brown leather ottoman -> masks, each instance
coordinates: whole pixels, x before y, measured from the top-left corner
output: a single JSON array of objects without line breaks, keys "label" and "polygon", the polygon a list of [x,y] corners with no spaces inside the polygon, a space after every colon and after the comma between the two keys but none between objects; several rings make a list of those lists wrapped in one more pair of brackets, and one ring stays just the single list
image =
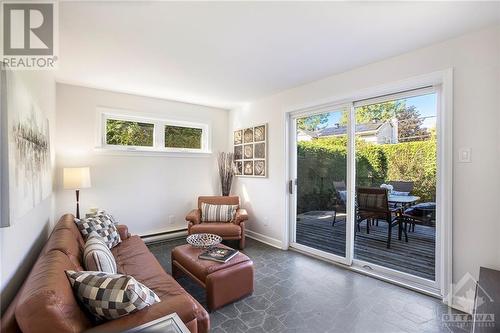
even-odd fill
[{"label": "brown leather ottoman", "polygon": [[[206,291],[207,304],[210,312],[225,305],[235,301],[253,293],[253,279],[254,273],[253,262],[244,254],[240,252],[234,257],[226,263],[220,263],[208,260],[198,259],[198,255],[206,250],[195,248],[190,245],[183,245],[174,248],[171,253],[172,263],[172,276],[177,277],[183,274],[188,276],[202,286]],[[227,247],[221,244],[220,247]]]}]

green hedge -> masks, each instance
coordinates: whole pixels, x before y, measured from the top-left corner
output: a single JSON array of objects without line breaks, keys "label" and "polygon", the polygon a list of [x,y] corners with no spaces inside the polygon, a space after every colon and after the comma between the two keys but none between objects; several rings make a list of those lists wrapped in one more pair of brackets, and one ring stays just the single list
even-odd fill
[{"label": "green hedge", "polygon": [[436,167],[437,149],[436,140],[429,140],[425,141],[420,141],[382,145],[382,147],[389,163],[387,178],[389,180],[401,180],[414,182],[414,189],[412,193],[421,197],[421,201],[435,201],[436,189]]},{"label": "green hedge", "polygon": [[[413,193],[422,197],[422,200],[433,200],[435,196],[436,156],[436,144],[433,140],[395,144],[377,145],[358,140],[356,144],[356,184],[360,186],[378,186],[383,183],[392,180],[414,180],[415,186]],[[307,142],[299,142],[297,154],[298,162],[298,213],[314,210],[329,210],[333,209],[335,199],[333,181],[346,181],[347,143],[345,138],[321,138]]]}]

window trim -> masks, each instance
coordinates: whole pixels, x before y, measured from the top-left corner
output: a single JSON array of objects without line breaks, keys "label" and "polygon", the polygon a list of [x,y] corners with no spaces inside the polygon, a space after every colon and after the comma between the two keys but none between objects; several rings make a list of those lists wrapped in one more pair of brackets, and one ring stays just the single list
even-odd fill
[{"label": "window trim", "polygon": [[[105,152],[125,152],[133,154],[147,153],[160,154],[173,154],[177,155],[186,154],[190,155],[203,154],[211,154],[211,144],[210,135],[211,129],[209,124],[194,122],[183,120],[176,120],[163,118],[159,118],[145,114],[138,114],[130,111],[100,107],[97,108],[98,118],[98,124],[97,145],[96,149]],[[139,146],[117,145],[107,144],[107,137],[106,126],[109,119],[153,124],[153,146]],[[173,126],[202,129],[201,144],[201,149],[165,147],[165,126]]]}]

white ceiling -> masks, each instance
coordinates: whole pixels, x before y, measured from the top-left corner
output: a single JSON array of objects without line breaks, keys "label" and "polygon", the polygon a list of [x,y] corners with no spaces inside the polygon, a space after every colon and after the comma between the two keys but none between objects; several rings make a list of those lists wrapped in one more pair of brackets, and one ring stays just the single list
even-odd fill
[{"label": "white ceiling", "polygon": [[57,80],[61,82],[227,108],[272,94],[276,92],[412,50],[494,24],[500,23],[500,2],[419,2],[364,3],[346,2],[182,2],[60,2],[60,53]]}]

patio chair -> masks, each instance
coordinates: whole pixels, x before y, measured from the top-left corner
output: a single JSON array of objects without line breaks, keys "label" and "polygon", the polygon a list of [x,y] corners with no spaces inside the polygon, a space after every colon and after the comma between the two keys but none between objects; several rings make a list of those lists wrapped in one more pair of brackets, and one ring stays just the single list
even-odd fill
[{"label": "patio chair", "polygon": [[334,211],[333,218],[332,227],[335,225],[337,217],[337,213],[346,213],[346,195],[347,197],[346,185],[344,181],[333,181],[334,191],[335,191],[334,196]]},{"label": "patio chair", "polygon": [[412,181],[389,181],[388,184],[393,186],[393,191],[402,192],[407,192],[409,195],[413,190],[414,186],[414,182]]},{"label": "patio chair", "polygon": [[404,211],[401,217],[405,224],[404,228],[407,229],[407,225],[409,222],[410,226],[409,231],[415,232],[415,224],[430,226],[435,228],[436,216],[436,202],[426,202],[424,203],[420,203],[416,205],[412,206]]},{"label": "patio chair", "polygon": [[[413,190],[414,186],[414,182],[412,181],[389,181],[388,184],[393,186],[393,192],[400,192],[401,196],[404,193],[410,194]],[[406,208],[403,205],[395,203],[390,203],[390,207],[393,208],[399,207],[400,208]]]},{"label": "patio chair", "polygon": [[357,228],[360,233],[361,230],[360,223],[366,220],[367,235],[370,231],[370,221],[374,219],[384,221],[388,223],[388,227],[387,248],[390,248],[392,233],[392,227],[398,223],[398,239],[401,239],[403,230],[404,231],[406,243],[408,240],[407,231],[402,229],[402,222],[398,213],[399,209],[389,208],[388,193],[386,189],[382,188],[376,188],[358,187],[356,190],[357,212]]}]

